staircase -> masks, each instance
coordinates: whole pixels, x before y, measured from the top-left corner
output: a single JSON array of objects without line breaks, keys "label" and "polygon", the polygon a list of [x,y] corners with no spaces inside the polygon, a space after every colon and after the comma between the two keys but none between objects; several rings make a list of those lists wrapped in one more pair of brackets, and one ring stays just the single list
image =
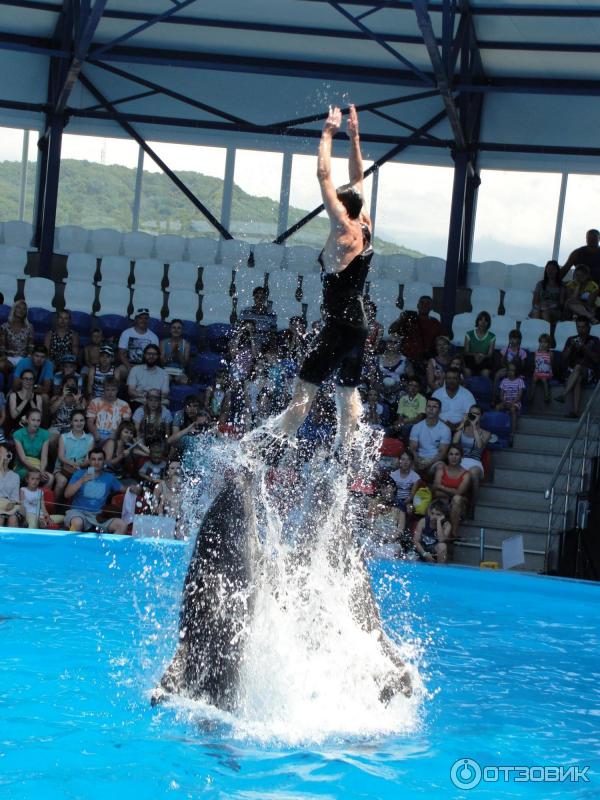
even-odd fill
[{"label": "staircase", "polygon": [[[461,541],[454,544],[453,562],[467,565],[480,565],[480,530],[485,529],[484,560],[501,563],[501,546],[504,539],[517,534],[524,535],[525,564],[515,569],[528,572],[543,572],[547,536],[549,503],[544,495],[554,471],[578,424],[577,419],[566,419],[563,414],[571,408],[553,401],[551,405],[520,417],[513,448],[493,451],[493,479],[482,484],[473,520],[463,520],[460,529]],[[554,524],[561,524],[565,517],[565,489],[563,481],[555,489],[554,510]],[[573,467],[581,472],[582,458],[574,456]],[[586,389],[582,402],[582,409],[591,395],[591,390]]]}]

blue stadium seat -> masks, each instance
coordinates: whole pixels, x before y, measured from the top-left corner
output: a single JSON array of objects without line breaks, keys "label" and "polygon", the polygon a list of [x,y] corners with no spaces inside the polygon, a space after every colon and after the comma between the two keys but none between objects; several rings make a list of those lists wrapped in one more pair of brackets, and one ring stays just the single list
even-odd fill
[{"label": "blue stadium seat", "polygon": [[47,309],[33,306],[35,307],[29,307],[28,314],[28,318],[36,333],[36,335],[41,334],[42,343],[46,333],[52,326],[54,312]]},{"label": "blue stadium seat", "polygon": [[220,354],[211,352],[205,352],[199,354],[193,361],[191,367],[192,376],[200,383],[212,383],[214,377],[218,370],[226,366],[226,363]]},{"label": "blue stadium seat", "polygon": [[493,385],[491,380],[484,376],[472,376],[466,380],[466,388],[472,392],[478,404],[485,412],[491,409],[493,401]]},{"label": "blue stadium seat", "polygon": [[89,336],[92,325],[92,316],[88,313],[80,311],[71,311],[71,326],[80,336]]},{"label": "blue stadium seat", "polygon": [[207,337],[209,346],[211,351],[216,353],[227,354],[228,343],[232,330],[232,326],[224,323],[213,323],[204,327]]},{"label": "blue stadium seat", "polygon": [[124,316],[116,314],[106,314],[98,318],[100,326],[106,339],[118,338],[122,332],[124,330],[132,324],[129,319]]},{"label": "blue stadium seat", "polygon": [[481,424],[482,428],[489,431],[498,438],[494,441],[488,442],[488,449],[494,450],[507,448],[509,444],[511,432],[511,424],[509,414],[503,411],[487,411],[482,415]]},{"label": "blue stadium seat", "polygon": [[0,325],[7,321],[11,309],[11,305],[6,304],[2,304],[0,307]]},{"label": "blue stadium seat", "polygon": [[206,384],[194,383],[195,384],[179,385],[175,384],[171,385],[169,393],[170,402],[169,406],[169,410],[173,413],[183,408],[186,398],[191,395],[200,395],[206,390]]}]

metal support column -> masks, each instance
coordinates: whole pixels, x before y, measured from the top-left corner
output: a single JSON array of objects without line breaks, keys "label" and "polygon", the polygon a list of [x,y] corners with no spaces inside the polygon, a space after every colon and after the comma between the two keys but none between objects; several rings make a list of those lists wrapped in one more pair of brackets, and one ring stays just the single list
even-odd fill
[{"label": "metal support column", "polygon": [[137,168],[136,173],[136,177],[132,210],[132,231],[137,232],[139,229],[139,222],[141,202],[141,197],[143,178],[144,150],[139,146]]},{"label": "metal support column", "polygon": [[289,213],[289,205],[291,186],[291,178],[293,159],[293,154],[287,150],[283,156],[282,172],[280,192],[279,209],[277,232],[278,235],[287,229]]},{"label": "metal support column", "polygon": [[221,224],[228,230],[230,226],[233,193],[236,151],[234,147],[228,147],[226,153],[226,158],[224,178],[223,189],[221,213]]},{"label": "metal support column", "polygon": [[459,268],[464,232],[465,204],[468,170],[470,163],[468,153],[460,151],[455,154],[454,178],[451,205],[445,278],[443,292],[442,322],[445,328],[449,331],[451,327],[456,305],[456,293],[458,285]]},{"label": "metal support column", "polygon": [[565,204],[568,181],[568,173],[562,173],[559,197],[555,227],[555,231],[552,255],[552,259],[558,261],[560,249]]},{"label": "metal support column", "polygon": [[18,217],[19,221],[23,221],[25,213],[26,192],[28,167],[28,158],[30,134],[29,130],[24,130],[23,135],[22,155],[21,166],[21,176],[19,202],[19,213]]},{"label": "metal support column", "polygon": [[478,189],[481,183],[480,176],[476,173],[467,177],[465,200],[463,231],[463,237],[458,272],[458,286],[466,286],[468,269],[471,260],[476,216]]}]

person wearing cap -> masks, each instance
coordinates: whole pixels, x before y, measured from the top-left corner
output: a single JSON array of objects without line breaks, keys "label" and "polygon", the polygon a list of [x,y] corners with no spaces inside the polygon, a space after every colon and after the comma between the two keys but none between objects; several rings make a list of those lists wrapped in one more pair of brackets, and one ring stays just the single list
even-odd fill
[{"label": "person wearing cap", "polygon": [[169,399],[169,377],[167,373],[159,364],[160,352],[158,344],[150,344],[145,347],[143,355],[143,363],[132,367],[127,378],[128,397],[131,403],[137,405],[142,405],[149,390],[156,389],[160,391],[163,405],[168,405]]},{"label": "person wearing cap", "polygon": [[60,370],[54,373],[53,386],[53,395],[61,395],[62,389],[67,379],[72,379],[76,381],[79,394],[83,391],[83,381],[82,377],[77,371],[77,358],[72,354],[66,353],[62,355],[59,364]]},{"label": "person wearing cap", "polygon": [[99,349],[98,364],[90,366],[87,376],[87,384],[86,389],[88,397],[91,399],[103,396],[104,380],[109,377],[115,378],[120,385],[125,381],[127,373],[126,369],[123,365],[115,366],[114,361],[114,350],[109,344],[102,344]]},{"label": "person wearing cap", "polygon": [[148,328],[150,316],[147,308],[138,308],[135,313],[134,324],[133,326],[124,330],[119,339],[118,346],[118,357],[120,362],[129,372],[132,366],[141,364],[143,360],[144,349],[150,344],[159,347],[159,340],[155,333]]}]

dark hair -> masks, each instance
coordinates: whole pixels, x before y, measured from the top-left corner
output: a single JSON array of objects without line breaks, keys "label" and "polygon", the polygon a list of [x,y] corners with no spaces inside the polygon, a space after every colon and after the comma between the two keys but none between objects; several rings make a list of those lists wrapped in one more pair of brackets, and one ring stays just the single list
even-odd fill
[{"label": "dark hair", "polygon": [[514,329],[509,332],[508,338],[516,338],[520,340],[518,341],[522,341],[522,336],[521,332],[517,329]]},{"label": "dark hair", "polygon": [[70,414],[69,418],[70,422],[72,422],[75,416],[79,414],[83,416],[85,421],[86,418],[85,411],[79,408],[75,408]]},{"label": "dark hair", "polygon": [[184,402],[184,406],[189,404],[196,403],[200,405],[200,399],[198,395],[194,394],[190,394],[185,397]]},{"label": "dark hair", "polygon": [[449,509],[447,503],[440,499],[436,499],[431,502],[427,510],[427,514],[431,511],[438,511],[442,513],[447,520],[449,516]]},{"label": "dark hair", "polygon": [[116,378],[112,376],[108,376],[104,379],[103,384],[103,388],[106,388],[107,384],[109,386],[113,386],[118,388],[119,384],[119,383]]},{"label": "dark hair", "polygon": [[448,450],[446,455],[446,459],[447,461],[447,456],[450,451],[450,450],[454,449],[458,450],[462,458],[464,451],[462,445],[459,443],[453,443],[451,442],[448,448]]},{"label": "dark hair", "polygon": [[[455,374],[460,380],[460,372],[458,369],[449,366],[446,370],[445,373],[445,377],[447,377],[449,373]],[[438,399],[436,398],[429,398],[432,399]]]},{"label": "dark hair", "polygon": [[33,348],[32,353],[38,353],[43,354],[46,356],[48,355],[48,351],[46,347],[42,344],[36,344]]},{"label": "dark hair", "polygon": [[575,317],[575,322],[585,322],[591,329],[591,324],[590,320],[586,317],[581,315]]},{"label": "dark hair", "polygon": [[106,457],[105,454],[104,450],[100,447],[94,447],[89,451],[88,456],[89,457],[90,457],[95,454],[100,454],[104,458]]},{"label": "dark hair", "polygon": [[42,417],[42,413],[39,409],[32,407],[27,411],[26,418],[27,419],[29,419],[32,414],[35,413],[39,414],[41,418]]},{"label": "dark hair", "polygon": [[481,311],[477,316],[475,322],[475,326],[478,326],[477,325],[481,319],[483,319],[487,321],[487,327],[488,331],[491,326],[491,318],[490,314],[486,311]]},{"label": "dark hair", "polygon": [[353,186],[339,188],[336,192],[337,198],[342,204],[346,210],[350,219],[357,219],[361,212],[363,205],[363,197]]},{"label": "dark hair", "polygon": [[171,326],[176,323],[179,324],[183,325],[183,323],[181,319],[177,318],[171,320],[170,325]]},{"label": "dark hair", "polygon": [[556,260],[549,260],[546,264],[544,270],[544,274],[541,283],[544,290],[546,289],[548,280],[547,272],[548,266],[552,265],[556,267],[557,271],[556,275],[556,279],[558,286],[562,286],[562,279],[560,275],[560,266]]},{"label": "dark hair", "polygon": [[146,346],[143,351],[143,352],[144,357],[149,350],[154,350],[159,356],[160,354],[160,350],[158,346],[152,343],[151,343],[147,345]]},{"label": "dark hair", "polygon": [[134,424],[131,419],[127,420],[123,420],[119,425],[115,434],[115,441],[119,440],[122,432],[124,429],[128,429],[132,431],[134,436],[137,432]]},{"label": "dark hair", "polygon": [[398,457],[400,458],[405,455],[409,458],[411,462],[414,462],[414,457],[415,459],[414,453],[408,448],[403,451],[403,453]]},{"label": "dark hair", "polygon": [[427,403],[432,402],[436,403],[438,406],[440,410],[442,406],[441,400],[438,398],[434,397],[430,397],[427,399]]}]

